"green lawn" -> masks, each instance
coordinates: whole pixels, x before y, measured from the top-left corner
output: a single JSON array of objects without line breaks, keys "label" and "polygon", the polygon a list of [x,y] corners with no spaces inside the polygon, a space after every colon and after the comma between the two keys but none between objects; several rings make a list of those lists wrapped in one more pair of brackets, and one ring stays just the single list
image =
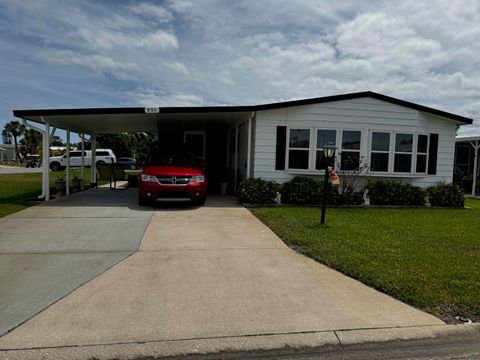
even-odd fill
[{"label": "green lawn", "polygon": [[[42,173],[28,173],[26,174],[0,174],[0,217],[19,211],[34,204],[38,201],[37,197],[41,194]],[[54,183],[59,175],[65,176],[65,171],[50,173],[51,194],[55,193]],[[85,169],[84,183],[88,186],[90,182],[90,169]],[[73,178],[73,169],[70,174]],[[79,176],[80,171],[76,171]]]},{"label": "green lawn", "polygon": [[306,255],[401,300],[441,317],[448,321],[460,313],[478,321],[480,320],[480,200],[467,199],[465,204],[472,209],[428,209],[360,208],[329,208],[327,211],[326,226],[320,226],[320,208],[293,207],[263,208],[251,209],[252,213],[272,229],[289,245]]}]

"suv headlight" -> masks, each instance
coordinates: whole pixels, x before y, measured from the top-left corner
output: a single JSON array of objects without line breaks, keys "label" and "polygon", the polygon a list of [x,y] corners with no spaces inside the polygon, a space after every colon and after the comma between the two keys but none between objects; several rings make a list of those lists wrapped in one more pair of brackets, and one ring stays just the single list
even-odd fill
[{"label": "suv headlight", "polygon": [[146,182],[157,182],[157,180],[156,176],[144,174],[141,174],[141,181]]},{"label": "suv headlight", "polygon": [[204,182],[204,176],[200,175],[196,176],[192,176],[190,179],[190,183],[200,182]]}]

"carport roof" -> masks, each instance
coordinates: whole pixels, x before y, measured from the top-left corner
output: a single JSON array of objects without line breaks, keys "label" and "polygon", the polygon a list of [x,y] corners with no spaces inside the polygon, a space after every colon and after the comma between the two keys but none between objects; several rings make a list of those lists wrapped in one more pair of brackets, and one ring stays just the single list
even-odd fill
[{"label": "carport roof", "polygon": [[120,132],[156,131],[160,122],[163,124],[183,122],[197,122],[215,121],[232,123],[248,116],[251,112],[320,103],[369,97],[439,116],[465,124],[471,124],[473,119],[395,98],[369,91],[330,96],[289,101],[259,105],[243,106],[216,106],[194,107],[136,107],[102,108],[58,109],[13,110],[14,116],[39,123],[44,123],[42,117],[47,118],[50,124],[54,126],[79,132],[91,133]]}]

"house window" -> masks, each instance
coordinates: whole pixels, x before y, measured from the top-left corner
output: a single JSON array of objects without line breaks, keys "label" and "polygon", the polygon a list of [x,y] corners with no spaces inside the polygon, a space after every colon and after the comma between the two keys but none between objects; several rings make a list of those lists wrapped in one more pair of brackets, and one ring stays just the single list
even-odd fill
[{"label": "house window", "polygon": [[[336,146],[336,130],[326,130],[318,129],[317,132],[316,151],[316,155],[315,170],[324,170],[325,168],[323,149],[323,146],[326,144],[331,143]],[[328,166],[333,166],[334,159],[330,159]]]},{"label": "house window", "polygon": [[342,131],[342,140],[341,163],[341,170],[355,170],[359,168],[360,162],[360,151],[361,135],[361,131]]},{"label": "house window", "polygon": [[389,161],[390,139],[390,133],[386,132],[373,132],[372,135],[371,152],[370,167],[372,171],[388,172],[389,168]]},{"label": "house window", "polygon": [[419,173],[426,173],[427,169],[427,165],[428,143],[428,135],[418,135],[417,142],[417,151],[416,172]]},{"label": "house window", "polygon": [[289,134],[288,161],[288,167],[291,169],[308,169],[309,167],[310,136],[310,129],[290,129]]},{"label": "house window", "polygon": [[397,133],[395,139],[394,169],[394,172],[403,172],[410,173],[412,170],[412,161],[413,139],[413,134]]}]

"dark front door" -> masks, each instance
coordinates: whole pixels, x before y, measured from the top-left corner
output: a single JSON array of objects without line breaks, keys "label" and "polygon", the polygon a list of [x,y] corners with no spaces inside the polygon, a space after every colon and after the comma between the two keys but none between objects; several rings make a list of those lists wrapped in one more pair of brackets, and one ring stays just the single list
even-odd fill
[{"label": "dark front door", "polygon": [[205,133],[202,131],[193,131],[189,132],[184,132],[184,142],[186,150],[194,155],[195,158],[200,161],[205,161]]}]

